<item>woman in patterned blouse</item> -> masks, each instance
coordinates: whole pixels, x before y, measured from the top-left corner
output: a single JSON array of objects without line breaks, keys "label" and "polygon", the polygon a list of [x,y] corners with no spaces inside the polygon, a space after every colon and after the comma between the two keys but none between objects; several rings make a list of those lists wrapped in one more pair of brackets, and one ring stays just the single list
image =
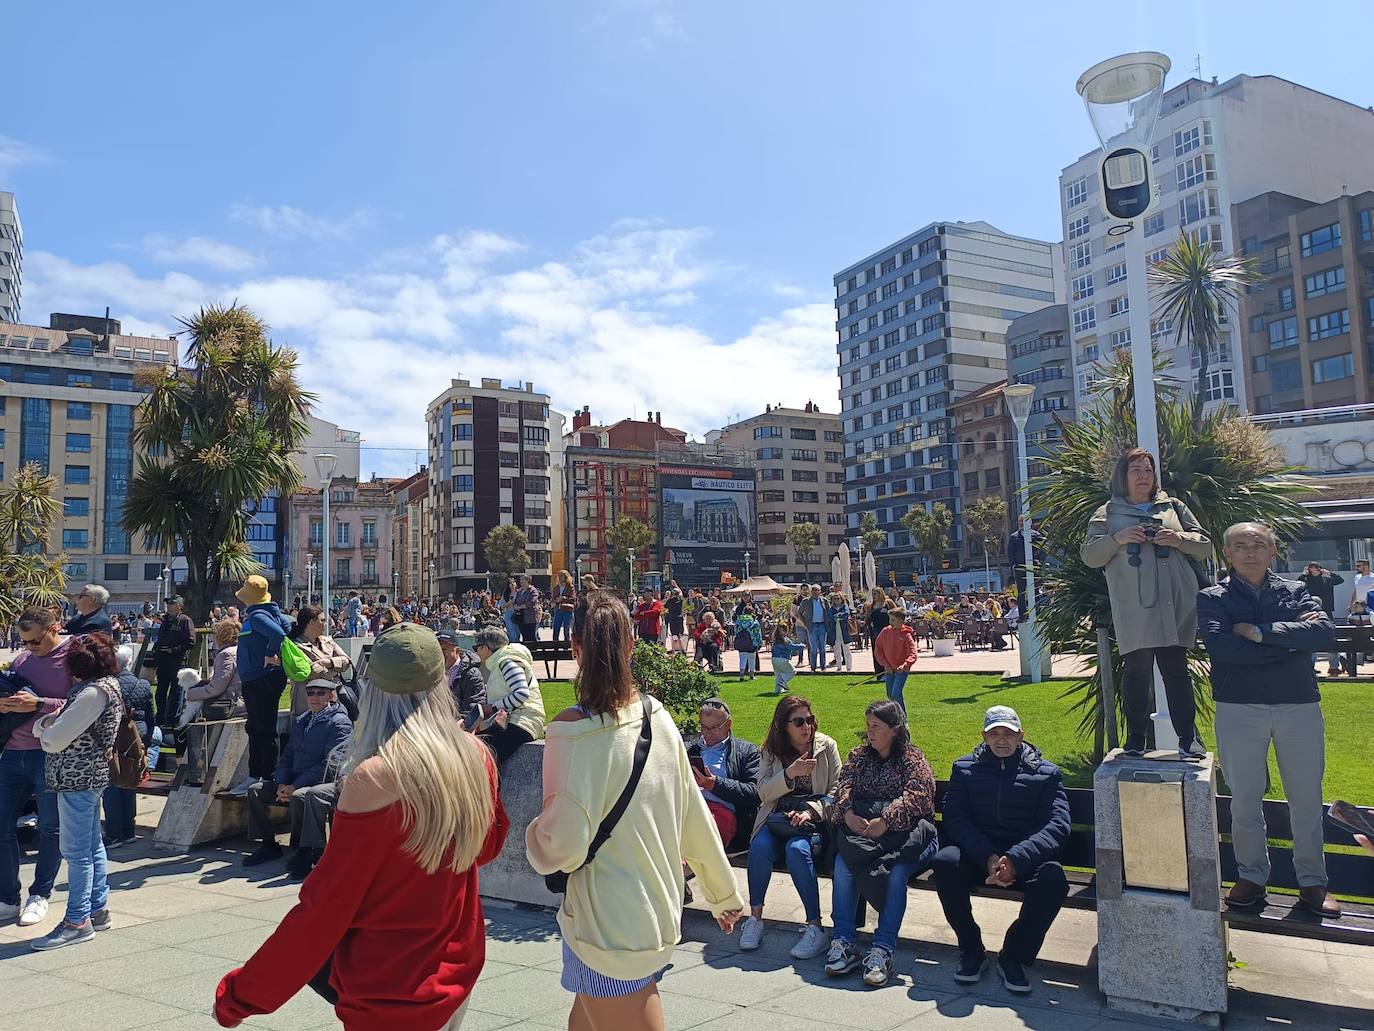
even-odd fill
[{"label": "woman in patterned blouse", "polygon": [[[933,821],[935,793],[934,775],[923,753],[911,742],[904,711],[895,701],[883,700],[871,703],[866,710],[868,744],[854,749],[841,770],[831,817],[840,833],[871,839],[906,840],[922,821]],[[879,987],[888,981],[898,931],[905,912],[908,881],[928,865],[938,846],[933,834],[920,854],[893,862],[888,875],[885,899],[871,949],[863,961],[865,984]],[[832,884],[834,934],[825,967],[827,975],[840,977],[861,964],[855,945],[855,921],[859,895],[855,873],[837,851]]]}]

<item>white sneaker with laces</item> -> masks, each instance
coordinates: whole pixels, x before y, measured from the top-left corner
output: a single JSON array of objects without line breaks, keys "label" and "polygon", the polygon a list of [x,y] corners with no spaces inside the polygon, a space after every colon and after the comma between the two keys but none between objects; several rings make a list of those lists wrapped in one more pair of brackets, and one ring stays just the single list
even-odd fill
[{"label": "white sneaker with laces", "polygon": [[885,985],[889,979],[892,965],[892,954],[882,947],[874,946],[868,952],[863,963],[864,967],[863,980],[868,986],[879,987]]},{"label": "white sneaker with laces", "polygon": [[762,918],[750,916],[745,921],[740,938],[740,950],[745,951],[753,951],[759,947],[765,927]]},{"label": "white sneaker with laces", "polygon": [[12,904],[0,903],[0,924],[8,923],[15,920],[18,916],[20,912],[20,907],[16,904]]},{"label": "white sneaker with laces", "polygon": [[813,958],[827,951],[829,944],[829,939],[821,927],[808,923],[804,929],[798,943],[791,949],[790,954],[793,958],[801,960]]},{"label": "white sneaker with laces", "polygon": [[18,926],[30,926],[40,923],[46,916],[48,908],[48,898],[31,894],[26,901],[18,920]]}]

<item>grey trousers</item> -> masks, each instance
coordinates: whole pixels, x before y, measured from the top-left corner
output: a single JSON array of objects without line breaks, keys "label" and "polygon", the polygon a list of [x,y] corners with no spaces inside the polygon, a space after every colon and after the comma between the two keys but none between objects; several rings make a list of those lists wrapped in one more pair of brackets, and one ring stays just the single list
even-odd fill
[{"label": "grey trousers", "polygon": [[334,807],[338,791],[338,782],[331,782],[297,789],[293,794],[290,803],[291,839],[294,847],[324,849],[326,842],[326,827],[329,814]]},{"label": "grey trousers", "polygon": [[1215,729],[1221,768],[1232,791],[1232,839],[1240,877],[1260,885],[1267,884],[1270,868],[1262,803],[1268,778],[1268,754],[1272,740],[1285,795],[1290,806],[1295,870],[1300,887],[1325,886],[1327,879],[1323,850],[1323,828],[1324,722],[1319,703],[1289,704],[1246,704],[1217,702]]}]

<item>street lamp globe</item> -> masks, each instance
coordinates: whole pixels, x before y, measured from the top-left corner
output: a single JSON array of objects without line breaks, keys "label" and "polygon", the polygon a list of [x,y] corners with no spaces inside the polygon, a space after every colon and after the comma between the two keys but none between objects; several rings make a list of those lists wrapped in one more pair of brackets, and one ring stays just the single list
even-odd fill
[{"label": "street lamp globe", "polygon": [[322,487],[327,489],[331,482],[338,463],[338,456],[328,453],[321,453],[314,456],[314,462]]},{"label": "street lamp globe", "polygon": [[1029,416],[1035,392],[1034,385],[1017,383],[1006,386],[1003,391],[1010,416],[1018,431],[1023,433]]},{"label": "street lamp globe", "polygon": [[1171,66],[1170,58],[1158,52],[1137,52],[1117,56],[1096,64],[1081,75],[1076,84],[1103,149],[1127,146],[1140,150],[1148,148],[1161,109],[1164,80]]}]

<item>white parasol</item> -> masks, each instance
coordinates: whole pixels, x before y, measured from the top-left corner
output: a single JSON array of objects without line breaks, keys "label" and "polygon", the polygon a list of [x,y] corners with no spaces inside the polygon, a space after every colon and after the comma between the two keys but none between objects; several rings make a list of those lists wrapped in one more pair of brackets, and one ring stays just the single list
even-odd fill
[{"label": "white parasol", "polygon": [[843,585],[843,589],[846,599],[852,612],[855,608],[851,578],[852,567],[850,552],[846,541],[840,545],[836,561],[838,568],[837,580]]}]

